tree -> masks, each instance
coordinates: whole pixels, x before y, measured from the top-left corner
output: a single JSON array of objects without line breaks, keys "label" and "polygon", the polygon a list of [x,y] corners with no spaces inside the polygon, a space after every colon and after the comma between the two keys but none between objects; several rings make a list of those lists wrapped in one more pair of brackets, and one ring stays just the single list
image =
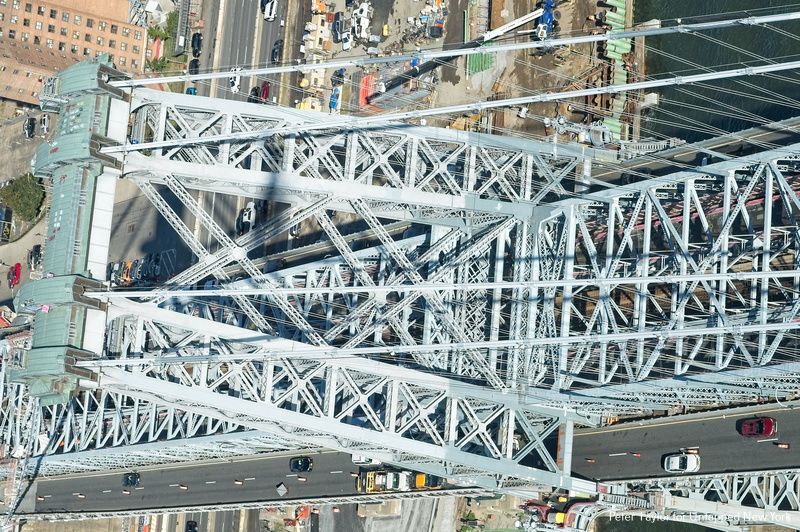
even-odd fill
[{"label": "tree", "polygon": [[165,30],[158,26],[150,26],[147,31],[149,37],[156,38],[161,38],[162,41],[167,39],[168,35]]},{"label": "tree", "polygon": [[35,220],[38,214],[44,199],[44,190],[35,177],[31,174],[26,174],[14,180],[8,185],[0,190],[0,198],[4,203],[10,207],[15,214],[25,221],[31,222]]},{"label": "tree", "polygon": [[155,72],[163,72],[167,67],[169,63],[168,58],[164,57],[154,59],[146,61],[146,66],[151,70]]},{"label": "tree", "polygon": [[177,39],[178,35],[178,21],[179,15],[177,10],[174,10],[167,15],[165,32],[166,38],[170,39]]}]

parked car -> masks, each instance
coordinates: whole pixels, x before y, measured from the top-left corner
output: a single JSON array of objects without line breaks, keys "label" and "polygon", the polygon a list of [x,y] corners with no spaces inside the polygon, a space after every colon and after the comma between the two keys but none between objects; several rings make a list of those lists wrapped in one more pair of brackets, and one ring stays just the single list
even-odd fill
[{"label": "parked car", "polygon": [[341,69],[336,70],[331,77],[331,85],[334,87],[340,86],[344,84],[346,72],[344,68],[339,68]]},{"label": "parked car", "polygon": [[267,103],[268,101],[269,96],[270,92],[270,84],[268,81],[264,81],[261,88],[261,92],[260,97],[263,103]]},{"label": "parked car", "polygon": [[241,236],[247,233],[255,227],[256,218],[255,205],[253,201],[247,203],[244,209],[243,208],[236,220],[236,231],[238,236]]},{"label": "parked car", "polygon": [[353,39],[351,31],[348,30],[343,33],[342,38],[342,51],[349,51],[352,47],[352,39]]},{"label": "parked car", "polygon": [[42,246],[36,243],[28,253],[28,259],[27,261],[29,269],[34,270],[38,268],[41,264],[42,258]]},{"label": "parked car", "polygon": [[36,121],[34,117],[28,117],[23,123],[23,135],[29,139],[34,137],[35,135]]},{"label": "parked car", "polygon": [[190,87],[186,89],[185,93],[189,95],[196,95],[197,93],[197,91],[195,87]]},{"label": "parked car", "polygon": [[248,97],[247,101],[250,103],[258,103],[261,101],[259,88],[257,86],[251,88]]},{"label": "parked car", "polygon": [[122,486],[126,488],[131,487],[136,488],[140,483],[140,475],[135,472],[128,472],[123,475]]},{"label": "parked car", "polygon": [[141,263],[140,259],[137,259],[133,261],[129,270],[129,281],[132,282],[136,280],[136,275],[139,270],[140,265]]},{"label": "parked car", "polygon": [[277,0],[266,0],[266,2],[262,0],[262,6],[263,16],[264,20],[268,21],[272,21],[276,18],[277,10]]},{"label": "parked car", "polygon": [[329,108],[331,112],[336,111],[339,105],[339,100],[341,89],[340,87],[334,87],[332,91],[331,96],[329,102]]},{"label": "parked car", "polygon": [[21,263],[17,263],[11,267],[7,275],[7,278],[9,289],[13,289],[17,285],[19,284],[21,275]]},{"label": "parked car", "polygon": [[303,456],[301,457],[295,457],[290,459],[289,466],[291,472],[295,473],[306,472],[310,472],[313,467],[313,460],[309,457]]},{"label": "parked car", "polygon": [[248,202],[243,210],[243,217],[242,215],[243,224],[245,224],[251,229],[255,228],[256,224],[256,211],[254,201]]},{"label": "parked car", "polygon": [[197,32],[192,35],[191,41],[192,55],[196,58],[200,56],[202,49],[202,45],[203,37],[201,33]]},{"label": "parked car", "polygon": [[146,276],[146,259],[139,261],[134,272],[131,275],[134,280],[138,282],[143,280]]},{"label": "parked car", "polygon": [[119,266],[117,262],[109,262],[107,266],[106,275],[106,280],[113,282],[116,275],[118,274]]},{"label": "parked car", "polygon": [[739,431],[742,436],[747,437],[769,437],[777,434],[777,423],[775,419],[771,417],[759,417],[742,420],[739,424]]},{"label": "parked car", "polygon": [[110,274],[108,280],[115,284],[115,285],[119,284],[123,266],[124,266],[124,261],[118,261],[110,264]]},{"label": "parked car", "polygon": [[280,63],[284,44],[284,40],[279,38],[274,44],[271,54],[271,60],[273,64]]},{"label": "parked car", "polygon": [[190,75],[195,75],[199,74],[199,60],[197,59],[192,59],[189,63],[188,71]]},{"label": "parked car", "polygon": [[126,261],[122,267],[122,271],[120,275],[119,282],[120,285],[125,285],[129,284],[132,280],[130,274],[131,268],[133,264],[133,261]]},{"label": "parked car", "polygon": [[151,260],[148,265],[148,277],[158,278],[161,272],[161,254],[156,252]]},{"label": "parked car", "polygon": [[42,137],[45,137],[49,131],[49,120],[50,122],[49,116],[46,112],[40,118],[40,130]]},{"label": "parked car", "polygon": [[698,471],[700,467],[700,456],[697,454],[682,452],[681,452],[668,455],[664,457],[663,468],[666,472],[675,473],[693,473]]},{"label": "parked car", "polygon": [[334,17],[334,21],[331,28],[332,39],[334,43],[338,43],[342,42],[343,26],[343,13],[337,12]]},{"label": "parked car", "polygon": [[229,86],[230,90],[233,94],[237,94],[240,90],[241,81],[241,77],[238,73],[243,69],[240,67],[235,67],[231,69],[232,74],[229,78]]}]

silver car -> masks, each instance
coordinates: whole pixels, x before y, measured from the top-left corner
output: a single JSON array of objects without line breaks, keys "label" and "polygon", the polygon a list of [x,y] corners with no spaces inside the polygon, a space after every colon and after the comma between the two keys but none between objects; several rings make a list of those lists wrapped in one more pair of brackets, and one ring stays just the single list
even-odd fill
[{"label": "silver car", "polygon": [[700,456],[696,454],[692,454],[683,452],[679,452],[665,456],[663,463],[663,468],[666,472],[673,473],[694,473],[700,470]]}]

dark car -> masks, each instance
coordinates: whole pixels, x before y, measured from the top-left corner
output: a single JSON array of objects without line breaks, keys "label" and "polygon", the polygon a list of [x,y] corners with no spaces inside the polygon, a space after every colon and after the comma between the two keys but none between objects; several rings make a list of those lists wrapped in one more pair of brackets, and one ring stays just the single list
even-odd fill
[{"label": "dark car", "polygon": [[271,54],[271,60],[273,64],[280,63],[284,44],[284,40],[280,39],[275,42]]},{"label": "dark car", "polygon": [[340,12],[336,12],[335,16],[331,31],[332,35],[332,39],[334,43],[339,43],[342,41],[343,25],[343,14]]},{"label": "dark car", "polygon": [[342,68],[335,71],[331,78],[331,83],[333,87],[344,85],[346,72],[344,68]]},{"label": "dark car", "polygon": [[185,525],[185,532],[198,532],[198,524],[196,521],[190,520],[192,521],[187,521]]},{"label": "dark car", "polygon": [[203,38],[201,33],[193,33],[191,40],[192,53],[193,57],[199,57],[202,49],[202,42]]},{"label": "dark car", "polygon": [[21,263],[17,263],[10,268],[7,277],[8,284],[10,289],[15,287],[20,282],[21,272]]},{"label": "dark car", "polygon": [[745,437],[767,437],[774,436],[777,432],[777,423],[775,419],[771,417],[759,417],[757,418],[747,419],[740,422],[739,429],[740,434]]},{"label": "dark car", "polygon": [[149,264],[147,276],[154,278],[158,278],[161,272],[161,253],[156,253],[153,257],[151,262]]},{"label": "dark car", "polygon": [[247,100],[248,103],[259,103],[261,99],[260,98],[260,91],[258,87],[251,87]]},{"label": "dark car", "polygon": [[304,456],[291,458],[289,463],[290,471],[294,473],[308,472],[312,470],[313,462],[311,458]]},{"label": "dark car", "polygon": [[42,245],[38,244],[32,247],[28,254],[28,267],[33,270],[37,269],[40,265],[42,260]]},{"label": "dark car", "polygon": [[23,124],[23,133],[25,137],[29,139],[35,136],[36,123],[36,119],[32,117],[28,117]]},{"label": "dark car", "polygon": [[237,217],[235,221],[235,228],[237,236],[241,236],[249,232],[251,228],[251,224],[245,219],[245,209],[242,209]]},{"label": "dark car", "polygon": [[125,488],[133,487],[133,488],[137,487],[140,483],[140,475],[135,472],[128,472],[123,475],[122,486]]},{"label": "dark car", "polygon": [[189,66],[188,70],[190,75],[197,75],[199,72],[199,60],[197,59],[193,59],[189,62]]}]

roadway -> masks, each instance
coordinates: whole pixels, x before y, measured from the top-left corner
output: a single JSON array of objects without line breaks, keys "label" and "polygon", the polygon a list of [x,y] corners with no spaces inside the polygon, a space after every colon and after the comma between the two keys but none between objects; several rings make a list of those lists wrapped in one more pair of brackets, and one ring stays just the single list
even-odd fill
[{"label": "roadway", "polygon": [[[349,454],[330,452],[308,453],[314,460],[313,471],[299,474],[290,473],[288,465],[289,455],[247,458],[208,464],[181,464],[140,469],[140,486],[125,493],[122,483],[122,472],[87,474],[36,480],[28,495],[37,513],[113,511],[123,509],[139,509],[170,508],[276,500],[287,500],[330,496],[355,495],[355,482],[350,472],[357,471]],[[277,488],[282,483],[288,491],[284,496],[279,495]]]},{"label": "roadway", "polygon": [[[236,66],[246,67],[267,64],[270,60],[270,54],[275,41],[282,38],[283,29],[280,25],[280,16],[273,21],[264,21],[259,1],[249,0],[223,0],[224,15],[219,26],[219,8],[210,7],[204,14],[207,22],[205,26],[203,52],[201,56],[201,70],[228,70]],[[208,83],[198,84],[198,94],[246,101],[250,88],[255,85],[261,86],[260,79],[242,78],[239,94],[233,94],[229,91],[228,80],[224,78],[215,81],[213,90]]]},{"label": "roadway", "polygon": [[[274,21],[264,21],[259,1],[249,0],[213,0],[204,6],[202,16],[205,22],[203,48],[200,58],[201,71],[216,70],[229,70],[236,66],[244,67],[269,64],[273,43],[283,37],[284,29],[281,25],[280,4],[278,15]],[[230,237],[235,238],[235,221],[238,214],[249,199],[227,194],[200,193],[200,201]],[[230,93],[228,79],[224,78],[208,82],[197,83],[196,87],[199,95],[246,101],[251,87],[256,86],[260,87],[264,79],[242,77],[240,91],[236,94]],[[197,237],[213,253],[219,246],[205,229],[199,229]],[[278,84],[275,77],[267,77],[271,84],[270,97],[279,95]],[[220,18],[220,7],[224,12]]]},{"label": "roadway", "polygon": [[[794,409],[770,406],[733,413],[714,412],[701,417],[693,416],[670,417],[661,421],[625,424],[599,429],[575,430],[573,444],[573,473],[585,477],[600,480],[630,479],[668,476],[661,467],[663,456],[683,448],[698,447],[701,460],[700,474],[770,470],[800,467],[800,457],[795,450],[800,447],[800,417]],[[755,416],[756,412],[776,419],[778,428],[777,438],[760,439],[743,437],[737,433],[737,421]],[[778,448],[776,442],[789,442],[793,448],[788,450]],[[639,453],[639,458],[632,454]]]}]

